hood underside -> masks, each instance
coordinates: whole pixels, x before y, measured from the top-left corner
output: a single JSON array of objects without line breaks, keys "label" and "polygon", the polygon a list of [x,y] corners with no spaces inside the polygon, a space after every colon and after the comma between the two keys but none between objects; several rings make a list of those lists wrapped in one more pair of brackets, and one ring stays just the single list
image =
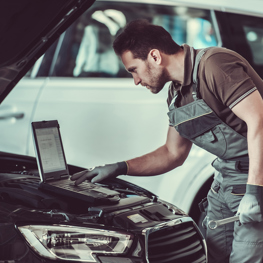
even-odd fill
[{"label": "hood underside", "polygon": [[66,28],[70,26],[79,16],[93,4],[95,0],[11,0],[6,1],[1,1],[0,8],[0,95],[0,104],[16,84],[27,72],[33,65],[38,58],[44,53]]}]

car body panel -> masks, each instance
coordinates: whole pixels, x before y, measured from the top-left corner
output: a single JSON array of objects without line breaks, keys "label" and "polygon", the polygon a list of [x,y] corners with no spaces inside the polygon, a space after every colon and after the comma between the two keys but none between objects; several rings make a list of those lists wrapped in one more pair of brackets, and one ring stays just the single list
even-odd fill
[{"label": "car body panel", "polygon": [[[123,154],[123,149],[126,149],[127,158],[131,158],[135,151],[139,149],[139,154],[143,154],[145,149],[152,150],[160,144],[164,142],[168,126],[168,117],[163,118],[163,123],[156,123],[155,119],[161,119],[166,113],[165,96],[151,96],[149,99],[149,93],[145,90],[134,86],[132,79],[117,80],[107,79],[82,79],[50,78],[45,87],[42,91],[37,104],[33,120],[43,120],[52,118],[52,116],[61,121],[62,134],[69,163],[74,163],[78,165],[84,165],[86,164],[82,161],[86,159],[89,166],[99,165],[102,158],[107,158],[109,162],[113,162],[122,158]],[[130,145],[130,140],[137,141],[133,139],[141,136],[145,139],[148,135],[150,140],[144,142],[145,144],[144,149],[140,150],[140,143],[139,139],[135,145]],[[74,153],[75,149],[80,149],[80,155],[86,156],[81,161]],[[132,129],[145,124],[149,127],[149,131],[146,130]],[[104,149],[115,149],[110,156]],[[33,147],[31,145],[29,154],[34,155]],[[113,137],[118,137],[118,141],[111,141]],[[63,115],[68,116],[68,120],[63,119]],[[80,141],[73,138],[84,138]],[[161,125],[162,130],[158,129],[158,125]]]}]

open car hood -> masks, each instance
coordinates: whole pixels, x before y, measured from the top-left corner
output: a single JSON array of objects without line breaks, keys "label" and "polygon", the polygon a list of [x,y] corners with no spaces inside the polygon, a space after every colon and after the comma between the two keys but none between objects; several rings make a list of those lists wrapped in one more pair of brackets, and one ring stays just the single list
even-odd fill
[{"label": "open car hood", "polygon": [[95,0],[10,0],[6,1],[1,1],[0,6],[0,104],[16,84],[27,72],[33,65],[38,58],[44,53],[66,28],[70,26],[77,18],[95,2]]}]

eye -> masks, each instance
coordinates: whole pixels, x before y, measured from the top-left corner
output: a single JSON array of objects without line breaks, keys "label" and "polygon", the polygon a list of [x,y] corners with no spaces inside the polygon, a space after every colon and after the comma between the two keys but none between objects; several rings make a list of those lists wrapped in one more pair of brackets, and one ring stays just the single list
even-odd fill
[{"label": "eye", "polygon": [[133,73],[137,73],[137,69],[134,67],[130,68],[128,70],[129,73],[130,71],[131,75]]}]

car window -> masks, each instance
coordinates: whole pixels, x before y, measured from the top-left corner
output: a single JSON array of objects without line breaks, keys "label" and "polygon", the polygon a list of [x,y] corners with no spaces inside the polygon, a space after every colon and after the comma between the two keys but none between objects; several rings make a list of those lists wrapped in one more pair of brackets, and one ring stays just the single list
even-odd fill
[{"label": "car window", "polygon": [[252,52],[253,60],[253,62],[257,65],[263,65],[263,24],[259,25],[248,25],[250,26],[244,25],[244,29],[246,36],[247,43],[249,44],[251,52]]},{"label": "car window", "polygon": [[172,36],[175,41],[179,44],[188,43],[196,48],[200,48],[217,45],[217,41],[211,21],[210,11],[192,8],[161,5],[145,4],[135,3],[96,2],[86,13],[85,13],[61,36],[62,42],[52,74],[53,76],[70,77],[130,77],[130,74],[126,72],[123,66],[115,54],[112,48],[112,43],[117,33],[129,22],[136,19],[144,18],[155,24],[163,26]]},{"label": "car window", "polygon": [[[223,38],[231,41],[231,45],[230,49],[233,49],[247,59],[252,66],[262,78],[263,76],[263,18],[254,16],[245,15],[229,13],[224,14],[218,24],[224,23],[222,21],[228,25],[228,32],[225,33],[227,37]],[[228,45],[225,46],[228,47]]]}]

